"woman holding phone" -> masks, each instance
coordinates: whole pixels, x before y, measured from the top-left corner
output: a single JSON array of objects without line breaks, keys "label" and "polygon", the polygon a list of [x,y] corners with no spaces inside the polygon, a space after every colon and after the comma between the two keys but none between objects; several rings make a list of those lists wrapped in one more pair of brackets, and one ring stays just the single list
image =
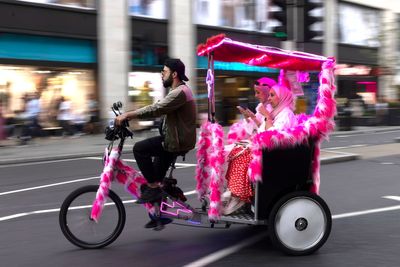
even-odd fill
[{"label": "woman holding phone", "polygon": [[[269,130],[283,130],[295,126],[296,122],[296,118],[293,112],[295,107],[295,100],[293,94],[287,87],[280,85],[274,85],[269,91],[265,104],[259,103],[256,115],[249,110],[242,110],[246,120],[249,125],[253,124],[254,129],[258,132],[263,132]],[[229,200],[224,210],[225,215],[231,214],[239,209],[247,203],[250,203],[253,196],[253,192],[251,183],[247,176],[247,171],[249,163],[251,159],[251,154],[250,143],[246,144],[240,141],[231,151],[228,156],[228,167],[226,175],[228,191],[224,195],[230,195]],[[257,96],[261,93],[256,91],[256,96],[261,102],[261,96]]]}]

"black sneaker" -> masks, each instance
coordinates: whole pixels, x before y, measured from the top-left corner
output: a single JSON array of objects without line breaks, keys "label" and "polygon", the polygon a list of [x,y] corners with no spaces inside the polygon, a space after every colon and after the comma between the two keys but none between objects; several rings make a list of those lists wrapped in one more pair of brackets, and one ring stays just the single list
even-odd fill
[{"label": "black sneaker", "polygon": [[[145,228],[154,228],[158,226],[157,221],[153,219],[152,218],[149,222],[144,225]],[[171,223],[173,220],[169,218],[160,218],[160,221],[162,225],[165,225]]]},{"label": "black sneaker", "polygon": [[154,202],[160,199],[162,195],[162,191],[160,187],[152,188],[146,185],[142,185],[141,188],[141,195],[138,199],[136,203],[141,204],[147,203]]}]

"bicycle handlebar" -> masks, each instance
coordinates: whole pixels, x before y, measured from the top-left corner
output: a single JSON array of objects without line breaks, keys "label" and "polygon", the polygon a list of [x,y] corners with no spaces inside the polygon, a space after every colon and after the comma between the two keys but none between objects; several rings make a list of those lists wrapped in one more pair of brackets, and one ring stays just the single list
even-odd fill
[{"label": "bicycle handlebar", "polygon": [[[126,120],[121,123],[123,124],[119,126],[113,125],[115,124],[106,127],[105,132],[106,137],[105,138],[110,141],[114,141],[120,138],[124,139],[127,137],[133,137],[133,133],[129,128],[129,122]],[[121,107],[122,109],[122,104],[120,101],[113,103],[111,109],[116,116],[118,116],[122,114],[120,110]]]}]

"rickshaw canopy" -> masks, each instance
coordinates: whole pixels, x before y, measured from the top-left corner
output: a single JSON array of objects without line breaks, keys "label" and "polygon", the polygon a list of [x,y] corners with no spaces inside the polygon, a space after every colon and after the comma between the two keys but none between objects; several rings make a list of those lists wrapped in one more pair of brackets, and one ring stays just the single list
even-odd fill
[{"label": "rickshaw canopy", "polygon": [[213,60],[228,62],[239,62],[250,65],[257,66],[274,68],[286,70],[301,71],[320,71],[324,62],[329,61],[333,59],[313,54],[296,51],[289,51],[274,47],[257,45],[236,41],[226,37],[224,34],[220,34],[207,39],[206,43],[198,45],[197,50],[198,56],[206,56],[213,55]]}]

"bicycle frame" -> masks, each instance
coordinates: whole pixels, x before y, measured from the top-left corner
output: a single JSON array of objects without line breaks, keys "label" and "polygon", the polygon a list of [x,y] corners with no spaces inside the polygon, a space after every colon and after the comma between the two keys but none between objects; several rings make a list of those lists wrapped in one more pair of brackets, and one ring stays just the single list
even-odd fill
[{"label": "bicycle frame", "polygon": [[[123,184],[127,191],[136,198],[140,198],[140,189],[141,185],[147,183],[142,174],[126,163],[121,159],[121,155],[124,139],[121,139],[120,143],[117,148],[106,148],[104,155],[104,167],[101,175],[99,188],[92,206],[91,215],[91,219],[97,222],[100,218],[102,211],[111,188],[111,183],[116,180],[118,183]],[[201,219],[197,215],[202,215],[189,205],[179,200],[174,200],[165,193],[160,203],[145,203],[144,205],[149,213],[158,217],[167,217],[185,220],[197,219],[194,223],[200,223]],[[172,202],[171,203],[167,202],[169,198]]]},{"label": "bicycle frame", "polygon": [[[124,185],[127,191],[131,194],[137,198],[140,196],[140,186],[146,182],[145,178],[137,171],[133,168],[126,164],[121,158],[122,147],[120,144],[118,148],[114,148],[109,151],[109,148],[106,148],[105,153],[104,167],[103,171],[101,175],[99,188],[94,201],[91,213],[91,218],[96,221],[98,221],[108,195],[109,189],[110,191],[112,181],[116,180],[118,182]],[[146,209],[151,213],[155,213],[153,205],[149,204],[145,204]]]}]

